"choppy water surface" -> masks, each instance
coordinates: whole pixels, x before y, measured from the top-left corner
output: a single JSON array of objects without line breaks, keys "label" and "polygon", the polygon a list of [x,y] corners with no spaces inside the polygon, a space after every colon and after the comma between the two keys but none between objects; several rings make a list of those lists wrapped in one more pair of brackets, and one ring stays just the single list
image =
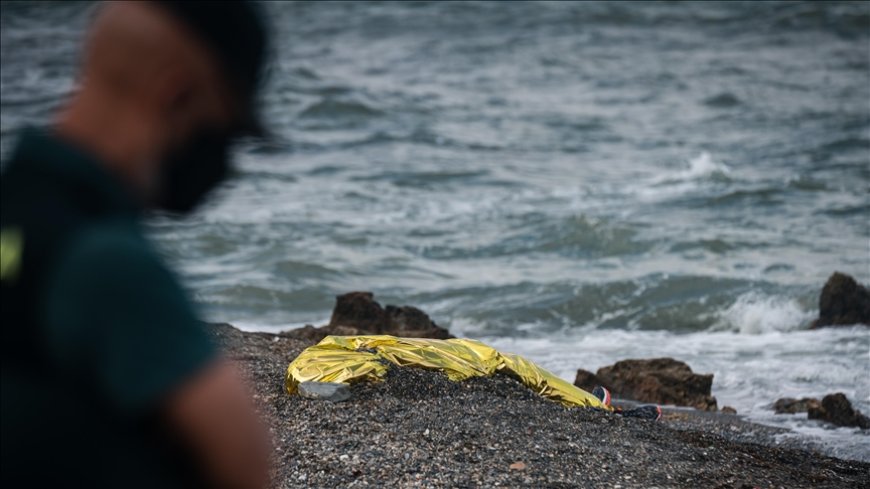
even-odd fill
[{"label": "choppy water surface", "polygon": [[[843,392],[870,412],[870,334],[862,328],[805,332],[816,312],[817,291],[835,269],[870,283],[870,3],[337,3],[269,4],[279,48],[266,95],[266,114],[283,143],[240,148],[240,176],[198,215],[184,222],[154,219],[153,234],[180,269],[209,317],[269,331],[327,319],[337,293],[370,289],[384,302],[418,305],[457,334],[484,339],[503,349],[525,354],[569,379],[577,367],[592,369],[628,357],[673,356],[715,376],[714,395],[758,421],[790,426],[842,456],[870,459],[868,436],[771,415],[766,406],[778,397]],[[74,85],[75,54],[88,6],[80,4],[2,4],[2,153],[7,154],[20,125],[44,123]]]}]

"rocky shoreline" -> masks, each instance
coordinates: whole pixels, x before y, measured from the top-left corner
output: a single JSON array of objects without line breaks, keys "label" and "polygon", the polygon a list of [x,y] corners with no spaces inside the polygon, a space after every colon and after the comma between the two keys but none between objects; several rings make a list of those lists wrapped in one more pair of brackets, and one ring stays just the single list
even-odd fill
[{"label": "rocky shoreline", "polygon": [[249,381],[258,408],[268,423],[275,442],[274,479],[275,488],[306,487],[478,487],[482,486],[571,487],[870,487],[870,464],[824,456],[796,444],[785,446],[776,442],[781,430],[749,423],[734,415],[690,410],[669,410],[659,422],[630,419],[588,409],[568,409],[542,398],[508,377],[497,376],[454,383],[441,373],[404,368],[392,369],[384,383],[352,385],[353,398],[339,404],[287,395],[282,388],[287,363],[318,340],[295,331],[276,334],[242,332],[228,325],[213,325],[213,331],[229,357],[238,362]]}]

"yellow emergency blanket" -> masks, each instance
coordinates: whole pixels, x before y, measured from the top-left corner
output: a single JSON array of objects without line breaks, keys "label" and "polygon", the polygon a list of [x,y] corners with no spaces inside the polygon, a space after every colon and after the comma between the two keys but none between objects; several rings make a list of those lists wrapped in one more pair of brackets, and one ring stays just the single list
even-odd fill
[{"label": "yellow emergency blanket", "polygon": [[391,363],[402,367],[409,366],[442,371],[453,381],[460,381],[473,377],[489,376],[498,372],[513,376],[525,385],[541,395],[570,407],[579,406],[613,410],[610,406],[604,406],[598,398],[547,371],[521,356],[500,352],[478,341],[467,339],[452,339],[446,340],[405,338],[383,335],[366,336],[328,336],[316,345],[306,349],[288,366],[285,384],[287,394],[295,394],[299,383],[307,381],[353,383],[364,381],[379,381],[385,376]]}]

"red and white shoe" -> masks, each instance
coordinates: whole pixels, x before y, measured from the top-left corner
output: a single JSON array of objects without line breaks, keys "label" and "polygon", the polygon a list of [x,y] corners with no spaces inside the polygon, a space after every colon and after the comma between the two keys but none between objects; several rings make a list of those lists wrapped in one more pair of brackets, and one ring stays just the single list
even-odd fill
[{"label": "red and white shoe", "polygon": [[593,389],[592,394],[596,397],[601,401],[603,405],[607,406],[611,406],[611,394],[609,390],[602,386],[598,386]]}]

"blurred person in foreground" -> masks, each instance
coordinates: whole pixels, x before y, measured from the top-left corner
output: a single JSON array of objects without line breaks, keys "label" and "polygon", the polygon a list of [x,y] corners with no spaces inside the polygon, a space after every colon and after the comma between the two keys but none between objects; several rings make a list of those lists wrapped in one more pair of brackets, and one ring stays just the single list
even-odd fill
[{"label": "blurred person in foreground", "polygon": [[25,129],[2,176],[0,235],[2,298],[2,487],[224,487],[257,488],[269,484],[270,439],[234,366],[220,355],[179,284],[144,235],[141,220],[146,209],[161,209],[185,215],[229,172],[229,149],[234,140],[259,130],[253,113],[266,49],[266,33],[256,5],[238,2],[120,2],[100,5],[86,39],[79,88],[48,129]]}]

